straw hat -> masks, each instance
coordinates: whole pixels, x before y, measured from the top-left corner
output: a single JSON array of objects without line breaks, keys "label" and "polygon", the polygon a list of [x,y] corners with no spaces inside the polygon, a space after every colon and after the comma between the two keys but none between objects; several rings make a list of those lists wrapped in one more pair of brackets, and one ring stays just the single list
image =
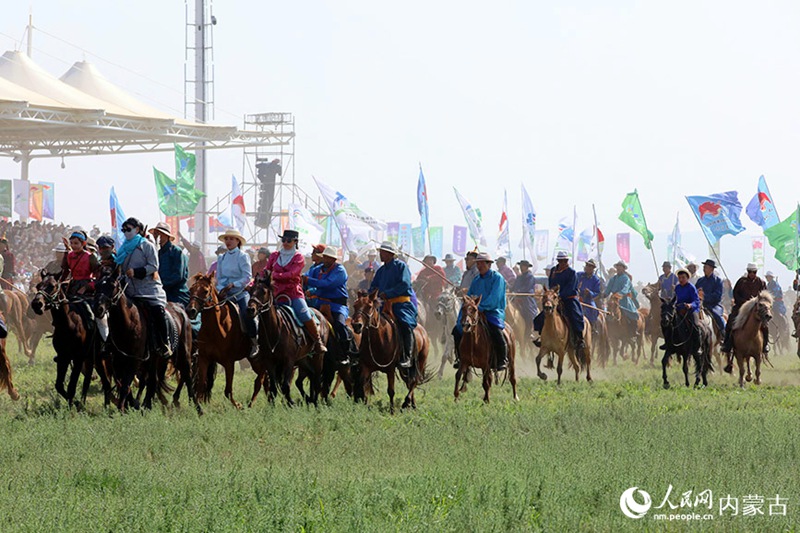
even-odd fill
[{"label": "straw hat", "polygon": [[218,240],[224,242],[226,237],[233,237],[239,240],[241,246],[243,246],[247,243],[245,239],[238,230],[232,229],[228,229],[223,234],[218,237]]},{"label": "straw hat", "polygon": [[171,227],[167,223],[163,222],[158,222],[155,227],[148,230],[148,234],[149,233],[154,235],[157,232],[161,233],[169,238],[170,241],[172,241],[176,238],[171,234]]},{"label": "straw hat", "polygon": [[324,250],[321,255],[323,256],[321,257],[330,257],[328,258],[338,259],[338,251],[335,247],[331,246],[326,246]]},{"label": "straw hat", "polygon": [[383,241],[380,245],[378,249],[381,250],[385,251],[392,254],[397,255],[397,249],[393,242],[389,241]]}]

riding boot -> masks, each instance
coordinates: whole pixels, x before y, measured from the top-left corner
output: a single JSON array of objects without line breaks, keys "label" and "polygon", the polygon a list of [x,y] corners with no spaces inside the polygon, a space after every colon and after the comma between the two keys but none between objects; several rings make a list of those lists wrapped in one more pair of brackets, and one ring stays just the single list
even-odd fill
[{"label": "riding boot", "polygon": [[458,369],[460,366],[460,342],[463,335],[454,327],[452,333],[454,340],[454,354],[455,360],[453,364],[453,369]]},{"label": "riding boot", "polygon": [[156,328],[156,339],[157,351],[162,357],[167,358],[171,357],[173,354],[170,343],[167,321],[166,311],[164,307],[159,305],[154,305],[150,307],[150,311],[153,315],[153,322]]},{"label": "riding boot", "polygon": [[322,354],[327,352],[327,349],[322,342],[320,334],[318,330],[316,322],[312,319],[305,322],[304,326],[311,339],[313,343],[313,347],[312,349],[314,353]]},{"label": "riding boot", "polygon": [[346,365],[350,364],[350,360],[349,355],[351,348],[351,340],[346,338],[339,340],[340,356],[337,361],[341,365]]},{"label": "riding boot", "polygon": [[508,354],[508,350],[503,333],[503,331],[498,329],[494,336],[494,341],[497,358],[496,370],[499,372],[507,369],[509,363]]},{"label": "riding boot", "polygon": [[259,355],[259,346],[257,337],[250,337],[251,343],[250,351],[248,355],[248,359],[253,360],[257,359]]},{"label": "riding boot", "polygon": [[401,328],[401,336],[403,344],[403,349],[401,354],[401,358],[398,364],[401,368],[410,368],[412,365],[412,361],[415,341],[413,329],[407,328]]}]

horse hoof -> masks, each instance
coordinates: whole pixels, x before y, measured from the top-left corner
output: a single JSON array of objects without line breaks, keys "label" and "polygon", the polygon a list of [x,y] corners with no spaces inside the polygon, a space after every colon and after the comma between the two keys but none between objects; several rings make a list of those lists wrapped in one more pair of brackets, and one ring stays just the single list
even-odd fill
[{"label": "horse hoof", "polygon": [[745,378],[747,382],[751,382],[752,380],[752,376],[749,375],[745,377]]},{"label": "horse hoof", "polygon": [[20,399],[20,395],[16,389],[9,389],[9,395],[12,401],[17,401]]},{"label": "horse hoof", "polygon": [[545,381],[548,379],[546,374],[540,372],[537,374],[540,379]]},{"label": "horse hoof", "polygon": [[732,365],[726,365],[723,370],[724,370],[725,373],[732,374]]},{"label": "horse hoof", "polygon": [[665,389],[669,389],[670,388],[670,384],[668,382],[664,382],[663,384],[663,388]]}]

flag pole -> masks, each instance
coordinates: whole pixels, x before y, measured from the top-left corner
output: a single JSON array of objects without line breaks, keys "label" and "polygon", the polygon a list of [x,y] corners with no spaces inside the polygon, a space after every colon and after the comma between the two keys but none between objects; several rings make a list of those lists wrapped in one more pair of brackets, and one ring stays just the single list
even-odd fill
[{"label": "flag pole", "polygon": [[595,237],[597,244],[597,249],[598,267],[600,271],[601,275],[600,277],[605,281],[607,277],[607,273],[602,262],[602,255],[600,250],[599,235],[599,227],[597,219],[595,204],[592,204],[593,215],[594,219],[594,231]]},{"label": "flag pole", "polygon": [[[642,218],[645,226],[645,230],[649,232],[649,229],[646,222],[646,217],[642,206],[641,201],[638,195],[638,190],[635,189],[634,192],[636,195],[637,200],[639,204],[639,207],[642,213]],[[652,243],[652,239],[650,239],[650,246],[649,246],[654,264],[655,271],[657,276],[659,276],[659,272],[653,246]]]},{"label": "flag pole", "polygon": [[572,245],[572,261],[573,267],[576,263],[576,248],[577,226],[577,210],[575,204],[573,207],[573,222]]},{"label": "flag pole", "polygon": [[794,266],[796,272],[800,266],[798,263],[798,246],[800,246],[800,203],[798,203],[796,209],[795,217],[796,217],[795,241],[794,256]]},{"label": "flag pole", "polygon": [[[694,208],[690,205],[691,210],[696,219],[709,246],[709,248],[720,266],[725,278],[730,279],[726,271],[725,270],[720,258],[717,254],[715,249],[707,235],[701,222],[699,217]],[[688,204],[688,197],[685,197]]]}]

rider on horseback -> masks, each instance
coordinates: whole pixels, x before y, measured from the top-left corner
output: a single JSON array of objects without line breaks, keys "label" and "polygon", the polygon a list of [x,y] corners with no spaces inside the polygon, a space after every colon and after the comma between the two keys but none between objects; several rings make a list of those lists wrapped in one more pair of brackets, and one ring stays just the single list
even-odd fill
[{"label": "rider on horseback", "polygon": [[[480,302],[478,308],[485,316],[489,334],[498,356],[496,367],[497,371],[505,370],[508,366],[508,350],[503,333],[505,326],[506,286],[505,278],[498,272],[491,269],[492,260],[488,253],[478,253],[475,259],[475,263],[479,274],[473,281],[468,292],[468,296],[480,297]],[[456,350],[456,360],[454,367],[459,368],[459,347],[463,334],[460,311],[453,332]]]},{"label": "rider on horseback", "polygon": [[384,241],[379,248],[380,258],[383,264],[377,271],[370,287],[370,291],[377,290],[384,306],[389,305],[396,319],[403,344],[403,349],[399,366],[405,368],[411,368],[415,344],[414,331],[417,325],[417,310],[411,299],[412,291],[410,270],[406,264],[396,258],[397,250],[394,244],[389,241]]},{"label": "rider on horseback", "polygon": [[[594,259],[589,259],[585,264],[583,272],[578,275],[577,285],[578,293],[580,296],[580,301],[592,307],[598,307],[595,299],[602,294],[604,286],[603,282],[596,273],[596,264]],[[583,312],[586,317],[594,329],[597,322],[599,311],[588,306]]]},{"label": "rider on horseback", "polygon": [[672,266],[671,262],[667,261],[663,261],[662,268],[663,273],[659,277],[657,283],[659,290],[659,296],[665,300],[671,300],[675,294],[675,287],[678,283],[678,279],[676,275],[671,272]]},{"label": "rider on horseback", "polygon": [[772,309],[783,317],[785,317],[787,309],[784,301],[782,288],[771,270],[765,273],[767,290],[773,297],[773,305]]},{"label": "rider on horseback", "polygon": [[150,324],[154,326],[158,341],[157,349],[162,356],[169,358],[172,354],[168,337],[168,327],[165,309],[166,303],[166,296],[160,280],[157,275],[159,264],[154,244],[144,237],[144,226],[138,219],[130,217],[121,226],[125,241],[118,251],[115,260],[129,280],[125,287],[125,295],[132,300],[143,303],[148,307],[150,314]]},{"label": "rider on horseback", "polygon": [[283,296],[289,298],[291,307],[303,325],[313,344],[312,350],[316,353],[321,354],[328,351],[322,342],[314,316],[308,307],[303,293],[301,273],[304,266],[304,258],[298,250],[299,233],[294,230],[286,230],[280,237],[282,242],[281,248],[270,255],[265,270],[271,272],[274,295],[276,297]]},{"label": "rider on horseback", "polygon": [[716,264],[714,260],[708,259],[701,264],[703,264],[704,276],[697,280],[695,284],[697,291],[703,290],[703,295],[702,306],[710,314],[712,319],[719,329],[721,335],[726,330],[726,323],[723,316],[724,310],[721,304],[723,293],[723,283],[721,278],[715,274]]},{"label": "rider on horseback", "polygon": [[[583,315],[578,294],[577,277],[576,272],[569,265],[569,255],[563,250],[556,253],[557,264],[550,272],[548,283],[551,288],[559,286],[559,296],[561,303],[562,313],[569,323],[572,342],[577,353],[585,348],[583,337],[584,326]],[[546,313],[542,312],[534,320],[534,330],[540,335],[544,326]],[[533,341],[536,346],[541,346],[541,340],[537,338]]]},{"label": "rider on horseback", "polygon": [[158,255],[159,261],[159,274],[168,302],[174,302],[184,306],[188,305],[190,299],[187,284],[189,275],[188,262],[188,256],[173,244],[174,238],[171,233],[170,225],[160,221],[155,227],[149,230],[159,245]]},{"label": "rider on horseback", "polygon": [[87,235],[83,230],[77,230],[72,232],[69,239],[69,245],[71,250],[64,258],[61,267],[61,281],[70,280],[70,282],[67,293],[68,296],[82,295],[88,292],[93,292],[93,282],[99,269],[99,263],[96,257],[86,249]]},{"label": "rider on horseback", "polygon": [[520,273],[514,281],[511,292],[521,294],[528,294],[531,296],[514,296],[512,301],[522,315],[526,326],[526,335],[530,333],[533,321],[538,312],[536,301],[532,295],[535,291],[536,280],[530,269],[532,265],[529,261],[523,259],[517,263],[520,269]]},{"label": "rider on horseback", "polygon": [[639,304],[633,296],[634,290],[630,275],[627,272],[627,264],[622,259],[613,265],[616,269],[616,273],[608,282],[607,288],[604,292],[604,296],[607,297],[612,294],[619,294],[621,298],[619,304],[624,316],[629,320],[635,323],[639,320],[638,310]]},{"label": "rider on horseback", "polygon": [[350,364],[349,355],[357,353],[351,333],[346,323],[349,313],[347,303],[347,286],[348,276],[346,270],[341,264],[337,263],[338,256],[336,248],[327,246],[321,254],[322,262],[320,268],[312,267],[304,278],[304,280],[308,287],[315,290],[313,300],[310,301],[312,306],[318,309],[323,305],[329,305],[334,332],[341,348],[341,355],[340,364]]},{"label": "rider on horseback", "polygon": [[[728,364],[725,368],[725,372],[730,372],[732,365],[731,351],[732,349],[732,326],[737,315],[741,307],[744,303],[752,298],[756,297],[764,290],[766,290],[766,285],[762,279],[757,276],[758,266],[754,263],[747,263],[746,275],[741,277],[736,283],[733,290],[733,306],[730,313],[725,332],[725,337],[722,348],[722,352],[728,355]],[[767,354],[769,350],[768,339],[768,331],[765,327],[762,331],[764,339],[763,352]]]},{"label": "rider on horseback", "polygon": [[469,290],[473,280],[479,275],[478,270],[475,264],[475,259],[479,253],[473,250],[467,253],[465,257],[465,271],[463,274],[459,287],[463,289]]}]

